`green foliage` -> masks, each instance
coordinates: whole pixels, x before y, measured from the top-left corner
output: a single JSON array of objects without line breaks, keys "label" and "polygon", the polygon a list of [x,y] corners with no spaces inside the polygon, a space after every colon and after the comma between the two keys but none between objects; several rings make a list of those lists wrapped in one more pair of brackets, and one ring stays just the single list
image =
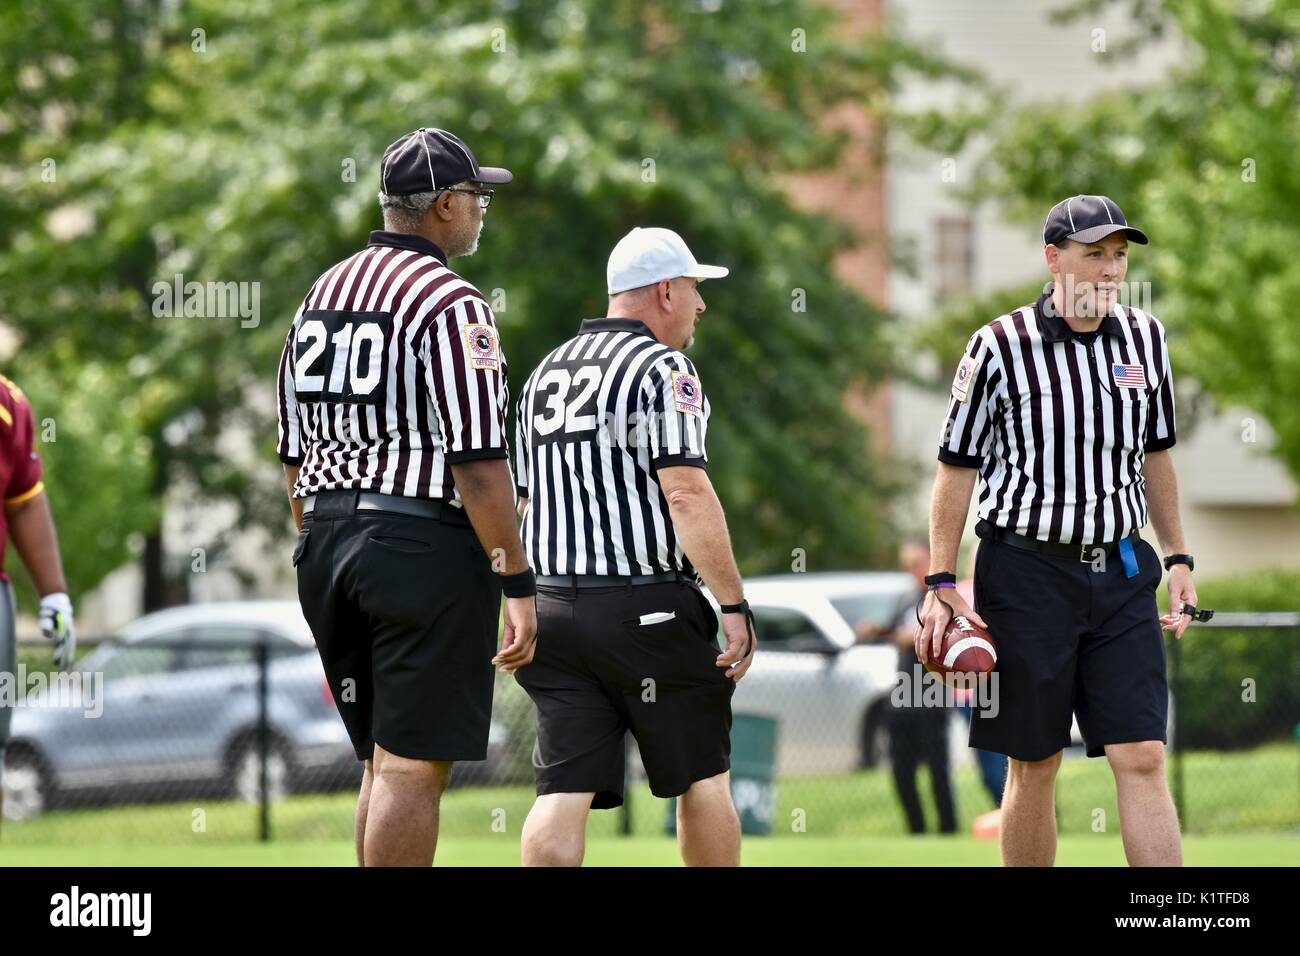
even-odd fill
[{"label": "green foliage", "polygon": [[[141,381],[120,375],[120,370],[98,361],[58,363],[53,355],[49,363],[22,363],[20,380],[35,413],[37,451],[42,458],[47,493],[58,532],[61,555],[70,590],[75,594],[97,582],[105,573],[129,560],[131,534],[157,523],[159,504],[150,494],[152,468],[147,439],[135,428],[139,404],[147,400]],[[11,543],[7,565],[17,587],[20,606],[34,611],[38,599]],[[58,408],[57,418],[46,413]]]},{"label": "green foliage", "polygon": [[[1180,655],[1181,686],[1179,722],[1184,747],[1216,747],[1238,749],[1273,740],[1292,739],[1300,723],[1300,628],[1272,629],[1225,629],[1192,624],[1176,650],[1168,639],[1169,650]],[[1196,583],[1199,606],[1213,608],[1217,612],[1240,611],[1300,611],[1300,571],[1274,569]],[[1160,589],[1162,614],[1168,608],[1167,590]],[[1254,700],[1246,700],[1249,685]]]},{"label": "green foliage", "polygon": [[[733,278],[709,284],[695,358],[716,413],[710,436],[711,469],[747,571],[783,569],[797,545],[817,568],[861,563],[884,555],[889,478],[842,402],[850,385],[880,379],[889,367],[879,314],[833,277],[830,263],[846,236],[823,218],[796,212],[782,192],[783,175],[834,163],[841,139],[816,121],[829,105],[847,98],[876,102],[895,82],[896,70],[938,70],[933,60],[881,38],[850,44],[831,11],[808,0],[766,0],[760,10],[707,12],[695,2],[361,2],[185,2],[115,6],[88,15],[75,0],[55,0],[0,15],[5,114],[0,143],[15,162],[0,169],[17,187],[0,196],[0,280],[7,292],[0,318],[22,335],[21,364],[9,371],[57,422],[68,450],[109,442],[147,452],[120,475],[76,461],[98,491],[87,497],[62,492],[62,468],[50,476],[62,531],[101,524],[106,495],[133,502],[81,548],[74,588],[88,588],[122,559],[122,533],[156,529],[162,493],[180,482],[201,500],[234,502],[241,526],[288,527],[274,450],[273,374],[289,319],[316,276],[379,228],[376,164],[387,143],[420,124],[460,131],[485,163],[509,165],[517,175],[489,212],[479,257],[453,264],[486,292],[505,295],[499,317],[516,389],[538,358],[605,306],[602,270],[610,247],[634,224],[679,228],[702,258],[731,265]],[[261,320],[154,316],[154,285],[179,273],[188,281],[259,282]],[[98,421],[85,417],[78,363],[93,363],[116,383]],[[257,461],[242,461],[218,440],[236,428],[257,437]],[[93,223],[80,234],[66,229],[70,209]],[[794,28],[805,29],[810,55],[792,51]],[[807,292],[807,312],[790,308],[796,287]],[[45,157],[58,163],[54,182],[41,178]]]}]

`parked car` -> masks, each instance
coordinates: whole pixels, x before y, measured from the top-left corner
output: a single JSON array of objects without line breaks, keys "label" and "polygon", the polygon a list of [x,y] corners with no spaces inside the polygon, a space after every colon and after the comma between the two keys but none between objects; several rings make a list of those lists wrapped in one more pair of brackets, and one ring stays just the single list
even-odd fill
[{"label": "parked car", "polygon": [[[267,642],[270,657],[268,707],[269,742],[267,772],[272,797],[292,792],[356,786],[362,772],[330,693],[311,634],[296,601],[257,601],[191,605],[154,613],[137,620],[77,663],[84,680],[102,673],[102,714],[91,718],[83,706],[56,706],[50,691],[33,695],[14,711],[4,774],[6,818],[23,819],[58,804],[178,798],[201,792],[252,800],[260,794],[260,758],[258,746],[258,670],[253,652],[260,641]],[[488,762],[457,766],[456,784],[491,776],[491,767],[503,760],[507,747],[503,729],[494,721]]]},{"label": "parked car", "polygon": [[888,725],[886,715],[897,672],[898,651],[891,642],[857,643],[853,627],[865,619],[882,626],[891,623],[915,585],[910,576],[900,572],[832,572],[746,578],[745,590],[760,638],[760,652],[733,696],[733,712],[771,715],[778,719],[777,774],[800,775],[843,772],[881,763],[888,755]]}]

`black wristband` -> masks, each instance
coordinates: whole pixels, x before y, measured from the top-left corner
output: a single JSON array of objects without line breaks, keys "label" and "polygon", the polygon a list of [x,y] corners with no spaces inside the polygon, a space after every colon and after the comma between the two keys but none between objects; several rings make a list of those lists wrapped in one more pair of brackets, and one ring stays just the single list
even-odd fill
[{"label": "black wristband", "polygon": [[1185,564],[1190,571],[1194,570],[1194,560],[1192,555],[1183,553],[1177,553],[1166,556],[1163,560],[1164,570],[1170,570],[1175,564]]},{"label": "black wristband", "polygon": [[747,599],[742,599],[739,603],[728,605],[719,605],[720,611],[725,614],[734,613],[742,613],[746,616],[749,633],[749,640],[746,652],[744,656],[748,656],[753,647],[753,641],[756,634],[756,627],[753,614]]},{"label": "black wristband", "polygon": [[532,568],[527,568],[523,571],[512,575],[501,575],[500,579],[504,596],[511,598],[517,598],[530,597],[536,595],[536,579]]},{"label": "black wristband", "polygon": [[931,587],[937,584],[944,583],[955,584],[957,579],[954,573],[950,572],[939,572],[934,574],[928,575],[923,579],[927,587]]}]

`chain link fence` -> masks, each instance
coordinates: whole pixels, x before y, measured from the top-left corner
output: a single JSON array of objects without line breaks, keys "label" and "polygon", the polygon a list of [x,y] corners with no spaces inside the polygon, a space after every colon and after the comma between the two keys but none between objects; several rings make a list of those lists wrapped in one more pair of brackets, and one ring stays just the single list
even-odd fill
[{"label": "chain link fence", "polygon": [[[360,767],[353,754],[313,647],[225,630],[181,640],[99,643],[79,660],[80,671],[53,675],[46,645],[21,646],[18,673],[0,687],[0,702],[13,707],[0,845],[164,844],[274,840],[350,840]],[[967,709],[894,707],[889,686],[864,680],[869,665],[897,673],[897,650],[889,645],[824,646],[770,615],[760,623],[764,651],[734,696],[733,789],[748,832],[894,837],[912,830],[973,832],[996,806],[1005,761],[997,755],[981,755],[966,746]],[[1207,834],[1300,829],[1300,614],[1222,614],[1168,646],[1173,708],[1169,776],[1185,832]],[[510,676],[498,676],[488,760],[458,765],[442,803],[441,833],[448,838],[518,833],[533,799],[531,758],[535,735],[531,702]],[[1089,760],[1078,746],[1067,751],[1056,790],[1061,833],[1118,832],[1113,780],[1105,760]],[[651,796],[629,740],[627,805],[591,814],[592,837],[668,832],[671,802]]]}]

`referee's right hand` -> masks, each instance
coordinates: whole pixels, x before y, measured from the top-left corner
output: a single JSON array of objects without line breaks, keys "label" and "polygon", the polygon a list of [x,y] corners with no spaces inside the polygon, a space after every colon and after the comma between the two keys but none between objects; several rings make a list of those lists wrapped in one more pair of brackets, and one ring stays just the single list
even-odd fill
[{"label": "referee's right hand", "polygon": [[502,648],[492,660],[492,664],[502,673],[511,673],[532,661],[534,653],[537,628],[535,596],[514,598],[507,597],[504,601],[504,623]]},{"label": "referee's right hand", "polygon": [[927,593],[921,617],[921,623],[916,632],[915,649],[917,656],[923,665],[933,657],[937,659],[940,653],[943,635],[952,619],[957,616],[963,616],[973,623],[987,629],[985,622],[966,602],[954,588],[941,588],[931,590]]}]

